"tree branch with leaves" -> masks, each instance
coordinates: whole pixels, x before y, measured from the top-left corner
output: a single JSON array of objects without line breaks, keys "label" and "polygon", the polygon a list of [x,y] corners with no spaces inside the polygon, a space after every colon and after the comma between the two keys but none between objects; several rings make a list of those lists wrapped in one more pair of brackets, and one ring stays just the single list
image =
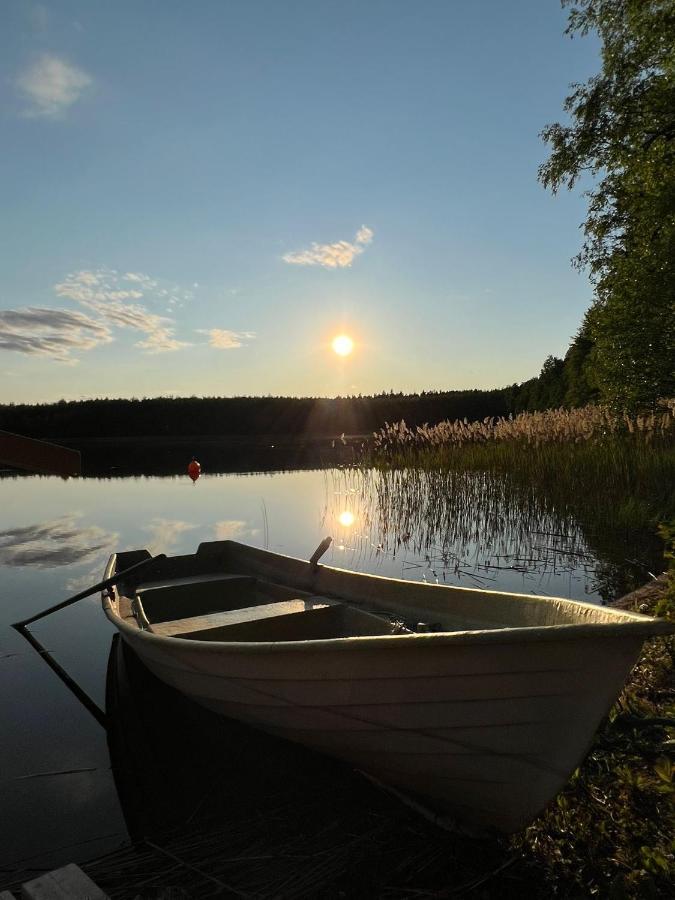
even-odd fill
[{"label": "tree branch with leaves", "polygon": [[602,48],[602,70],[585,84],[574,84],[563,106],[570,122],[549,124],[541,133],[552,153],[539,170],[539,180],[555,193],[563,187],[573,189],[579,180],[590,181],[584,243],[574,263],[588,270],[596,291],[594,303],[585,320],[582,335],[593,343],[590,361],[602,399],[622,408],[654,407],[662,397],[675,394],[675,0],[561,0],[570,10],[567,32],[572,36],[598,32]]}]

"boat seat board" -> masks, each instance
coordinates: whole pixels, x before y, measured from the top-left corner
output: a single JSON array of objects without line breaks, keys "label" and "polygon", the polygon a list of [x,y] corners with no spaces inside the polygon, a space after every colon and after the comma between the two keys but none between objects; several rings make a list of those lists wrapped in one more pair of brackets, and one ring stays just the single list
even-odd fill
[{"label": "boat seat board", "polygon": [[321,597],[312,597],[305,599],[297,599],[254,606],[150,624],[150,631],[165,636],[176,636],[233,626],[259,620],[305,613],[312,610],[325,608],[331,605],[336,605],[334,601]]},{"label": "boat seat board", "polygon": [[142,585],[137,592],[148,619],[152,622],[166,622],[269,604],[274,602],[301,599],[312,595],[308,592],[265,581],[250,575],[234,574],[205,577],[198,576],[192,579],[179,579]]},{"label": "boat seat board", "polygon": [[[387,619],[322,597],[313,597],[311,604],[306,601],[287,602],[269,605],[277,607],[273,615],[259,616],[261,606],[246,611],[235,621],[232,615],[210,617],[209,627],[203,629],[199,620],[190,625],[197,629],[169,635],[181,639],[208,642],[216,641],[258,643],[298,641],[311,641],[362,636],[380,636],[398,633],[398,626]],[[162,629],[170,623],[160,623],[158,633],[167,634]]]}]

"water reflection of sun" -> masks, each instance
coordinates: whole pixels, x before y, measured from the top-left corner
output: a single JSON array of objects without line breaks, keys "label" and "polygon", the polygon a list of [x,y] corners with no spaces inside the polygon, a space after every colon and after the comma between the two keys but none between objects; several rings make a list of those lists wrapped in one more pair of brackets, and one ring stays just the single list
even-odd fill
[{"label": "water reflection of sun", "polygon": [[339,514],[338,519],[339,523],[344,527],[349,528],[353,524],[355,520],[355,515],[350,511],[346,510]]}]

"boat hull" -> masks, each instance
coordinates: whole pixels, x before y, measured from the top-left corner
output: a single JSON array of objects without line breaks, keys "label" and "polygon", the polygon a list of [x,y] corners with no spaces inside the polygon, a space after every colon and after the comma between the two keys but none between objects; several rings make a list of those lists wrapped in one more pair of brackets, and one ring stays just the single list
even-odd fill
[{"label": "boat hull", "polygon": [[145,664],[160,680],[212,711],[332,755],[468,823],[512,833],[528,824],[560,789],[584,757],[599,724],[616,697],[640,651],[642,639],[635,635],[535,641],[509,638],[502,642],[438,642],[433,634],[391,644],[360,641],[349,646],[319,641],[313,647],[249,645],[245,652],[225,645],[202,647],[189,640],[167,640],[121,624],[123,637]]}]

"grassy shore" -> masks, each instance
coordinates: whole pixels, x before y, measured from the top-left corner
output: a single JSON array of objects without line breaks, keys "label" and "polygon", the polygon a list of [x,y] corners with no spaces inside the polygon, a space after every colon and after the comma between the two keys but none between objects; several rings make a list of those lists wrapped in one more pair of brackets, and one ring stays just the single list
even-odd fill
[{"label": "grassy shore", "polygon": [[[550,887],[550,896],[631,898],[670,897],[675,876],[675,770],[672,759],[675,742],[675,686],[674,681],[675,641],[672,636],[647,642],[624,690],[597,736],[583,765],[574,773],[566,788],[534,823],[511,841],[512,847],[540,873]],[[663,590],[648,589],[636,592],[627,608],[652,615],[657,614],[675,620],[675,570],[668,579],[662,579]]]}]

